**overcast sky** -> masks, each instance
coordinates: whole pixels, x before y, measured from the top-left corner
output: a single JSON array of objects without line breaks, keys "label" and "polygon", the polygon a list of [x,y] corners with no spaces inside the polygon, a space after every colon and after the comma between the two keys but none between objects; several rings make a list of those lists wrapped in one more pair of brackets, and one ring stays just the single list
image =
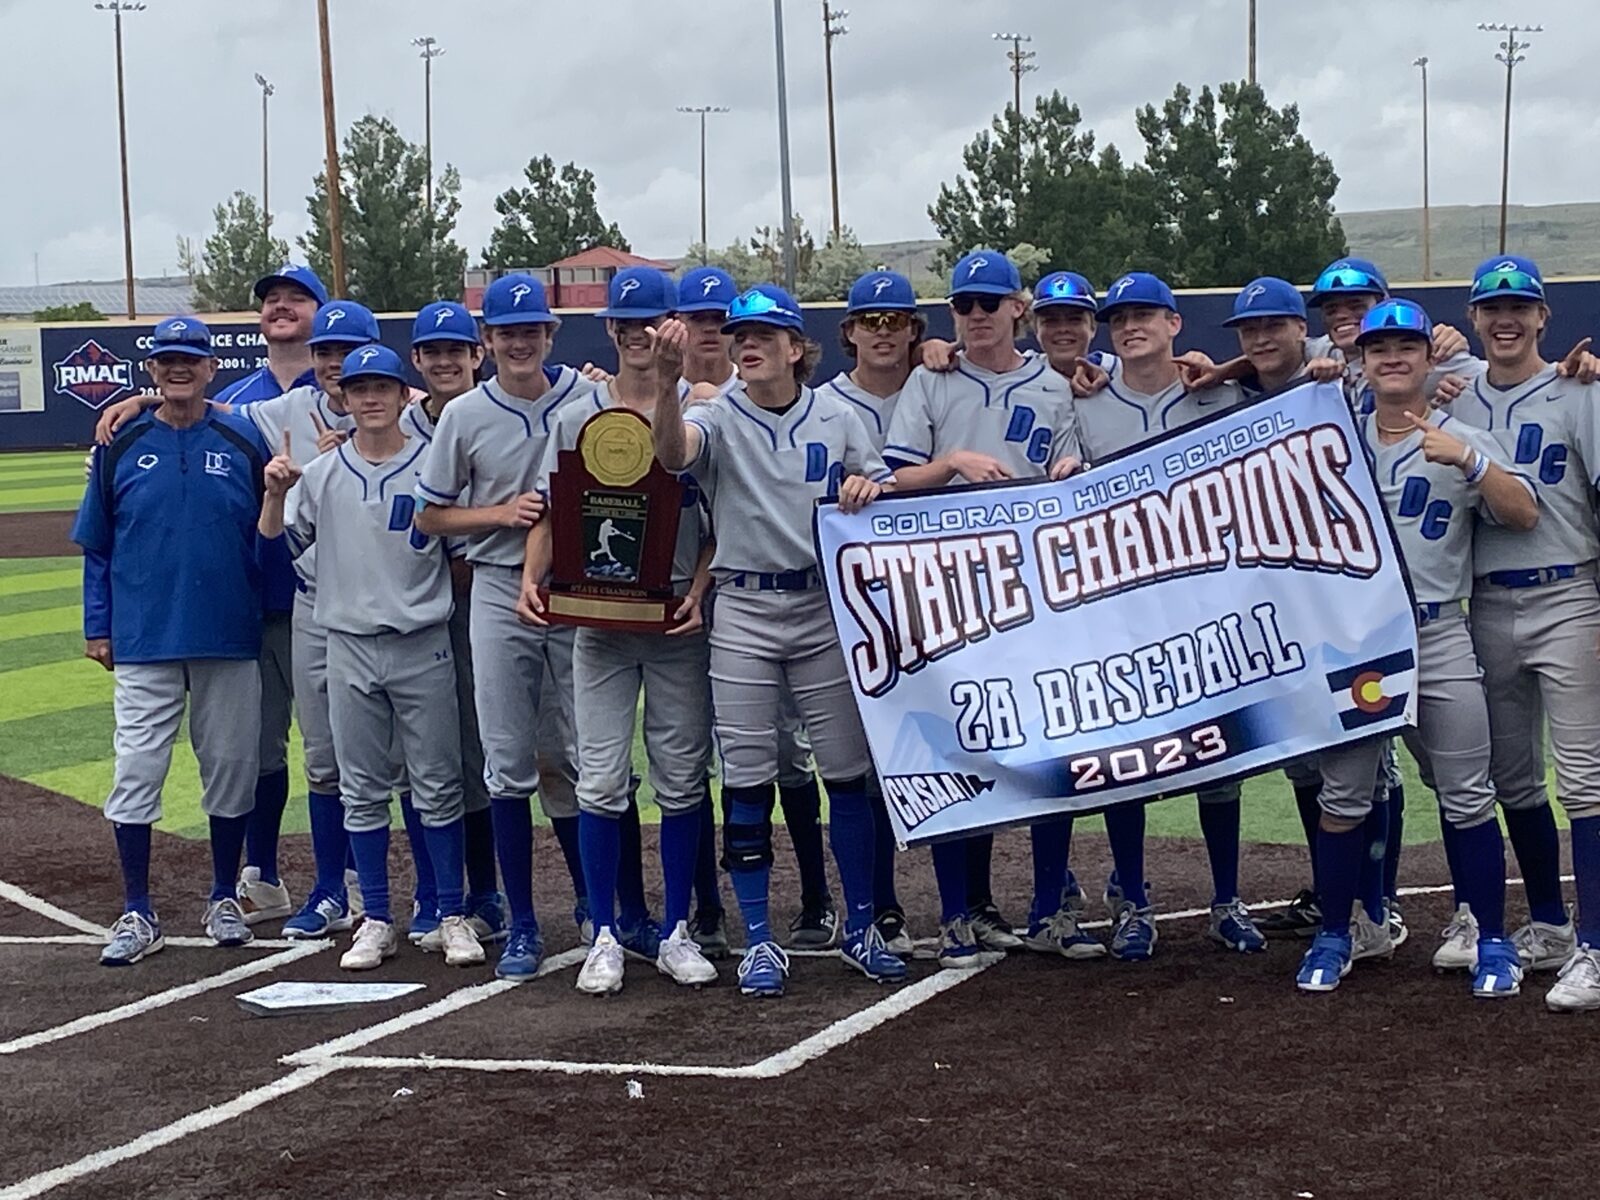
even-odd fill
[{"label": "overcast sky", "polygon": [[[719,103],[734,111],[711,119],[710,238],[718,246],[780,217],[771,4],[749,0],[331,0],[337,111],[343,125],[369,111],[389,116],[416,141],[423,137],[422,68],[409,39],[427,33],[447,49],[434,68],[434,161],[455,163],[465,180],[458,236],[476,263],[494,222],[493,200],[537,153],[594,170],[602,208],[642,253],[676,257],[698,233],[697,121],[674,106]],[[1497,203],[1504,74],[1477,20],[1511,18],[1545,25],[1516,76],[1511,202],[1533,204],[1600,200],[1600,70],[1594,63],[1593,0],[1520,0],[1511,5],[1445,0],[1260,0],[1260,75],[1272,102],[1300,104],[1303,131],[1332,158],[1342,179],[1336,205],[1346,211],[1420,204],[1420,82],[1413,58],[1430,56],[1434,204]],[[1138,4],[1073,0],[847,0],[849,33],[834,47],[843,217],[865,242],[932,237],[925,208],[960,165],[960,150],[1012,94],[999,30],[1031,33],[1039,70],[1023,79],[1026,93],[1063,89],[1100,138],[1142,158],[1132,110],[1167,97],[1178,80],[1195,85],[1244,76],[1247,0],[1151,0]],[[205,237],[219,198],[260,187],[259,70],[273,82],[271,195],[280,233],[306,229],[305,197],[323,156],[315,10],[312,0],[152,0],[125,21],[136,272],[150,276],[175,269],[178,236]],[[8,47],[0,82],[7,159],[0,199],[0,284],[43,282],[122,275],[111,16],[84,0],[0,0]],[[829,224],[820,0],[785,0],[794,201],[814,230]]]}]

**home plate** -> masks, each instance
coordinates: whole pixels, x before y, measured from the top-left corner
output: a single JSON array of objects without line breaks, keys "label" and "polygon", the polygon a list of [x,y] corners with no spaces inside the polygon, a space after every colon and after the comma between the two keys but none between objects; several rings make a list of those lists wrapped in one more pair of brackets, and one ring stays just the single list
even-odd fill
[{"label": "home plate", "polygon": [[390,1001],[424,989],[425,985],[420,983],[335,983],[304,981],[281,981],[239,995],[235,998],[245,1011],[258,1016],[275,1016],[338,1011]]}]

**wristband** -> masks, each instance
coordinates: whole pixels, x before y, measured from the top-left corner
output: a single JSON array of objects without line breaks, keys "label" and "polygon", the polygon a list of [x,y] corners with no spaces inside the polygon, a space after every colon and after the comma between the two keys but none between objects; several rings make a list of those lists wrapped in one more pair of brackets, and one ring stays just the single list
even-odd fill
[{"label": "wristband", "polygon": [[1466,476],[1466,481],[1470,484],[1477,484],[1483,479],[1489,468],[1490,462],[1485,454],[1474,451],[1476,462]]}]

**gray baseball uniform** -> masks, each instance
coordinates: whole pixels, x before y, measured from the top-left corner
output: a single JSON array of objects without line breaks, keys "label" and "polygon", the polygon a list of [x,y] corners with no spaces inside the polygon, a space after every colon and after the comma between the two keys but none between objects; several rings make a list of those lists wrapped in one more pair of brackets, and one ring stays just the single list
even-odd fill
[{"label": "gray baseball uniform", "polygon": [[1074,401],[1078,432],[1087,461],[1093,463],[1242,403],[1246,399],[1243,389],[1231,382],[1196,392],[1187,392],[1180,379],[1154,395],[1139,391],[1126,381],[1122,361],[1116,355],[1100,354],[1094,358],[1109,375],[1107,386],[1090,396]]},{"label": "gray baseball uniform", "polygon": [[1600,544],[1594,489],[1600,474],[1600,388],[1561,379],[1551,365],[1514,388],[1498,389],[1484,375],[1452,405],[1453,416],[1488,432],[1515,464],[1537,478],[1541,503],[1541,523],[1525,534],[1488,526],[1479,530],[1474,550],[1477,578],[1471,601],[1472,632],[1485,673],[1494,739],[1494,782],[1501,801],[1509,808],[1532,808],[1547,801],[1543,745],[1545,723],[1555,759],[1558,797],[1571,817],[1600,814],[1600,665],[1595,649],[1600,643],[1600,598],[1595,581]]},{"label": "gray baseball uniform", "polygon": [[398,740],[414,802],[425,825],[446,825],[463,815],[459,729],[448,623],[453,604],[447,549],[440,539],[425,537],[413,527],[415,481],[430,447],[421,439],[409,439],[397,456],[371,464],[349,442],[310,464],[295,491],[301,492],[293,522],[285,525],[291,549],[299,555],[319,544],[322,584],[315,601],[315,622],[327,630],[329,716],[339,763],[346,829],[357,832],[387,827],[394,762],[391,746]]},{"label": "gray baseball uniform", "polygon": [[[1358,354],[1348,359],[1326,334],[1307,339],[1305,353],[1306,362],[1316,358],[1330,358],[1345,364],[1343,384],[1346,398],[1354,413],[1361,415],[1372,411],[1374,401],[1365,377],[1361,358]],[[1464,349],[1442,363],[1431,367],[1424,390],[1430,398],[1434,396],[1441,381],[1447,376],[1456,375],[1472,378],[1481,374],[1486,368],[1486,364]]]},{"label": "gray baseball uniform", "polygon": [[897,392],[889,397],[879,397],[863,389],[851,379],[849,372],[840,372],[835,378],[824,384],[822,390],[833,392],[854,406],[875,446],[881,451],[885,442],[893,415],[901,393]]}]

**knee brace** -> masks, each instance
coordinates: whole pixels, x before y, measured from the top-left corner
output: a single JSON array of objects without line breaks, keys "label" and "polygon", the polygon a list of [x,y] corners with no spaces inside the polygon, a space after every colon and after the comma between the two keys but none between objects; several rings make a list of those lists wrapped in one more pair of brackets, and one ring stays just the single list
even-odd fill
[{"label": "knee brace", "polygon": [[724,853],[721,865],[730,872],[746,872],[770,867],[774,860],[772,845],[772,784],[764,787],[723,788],[723,797],[728,809],[724,827]]}]

